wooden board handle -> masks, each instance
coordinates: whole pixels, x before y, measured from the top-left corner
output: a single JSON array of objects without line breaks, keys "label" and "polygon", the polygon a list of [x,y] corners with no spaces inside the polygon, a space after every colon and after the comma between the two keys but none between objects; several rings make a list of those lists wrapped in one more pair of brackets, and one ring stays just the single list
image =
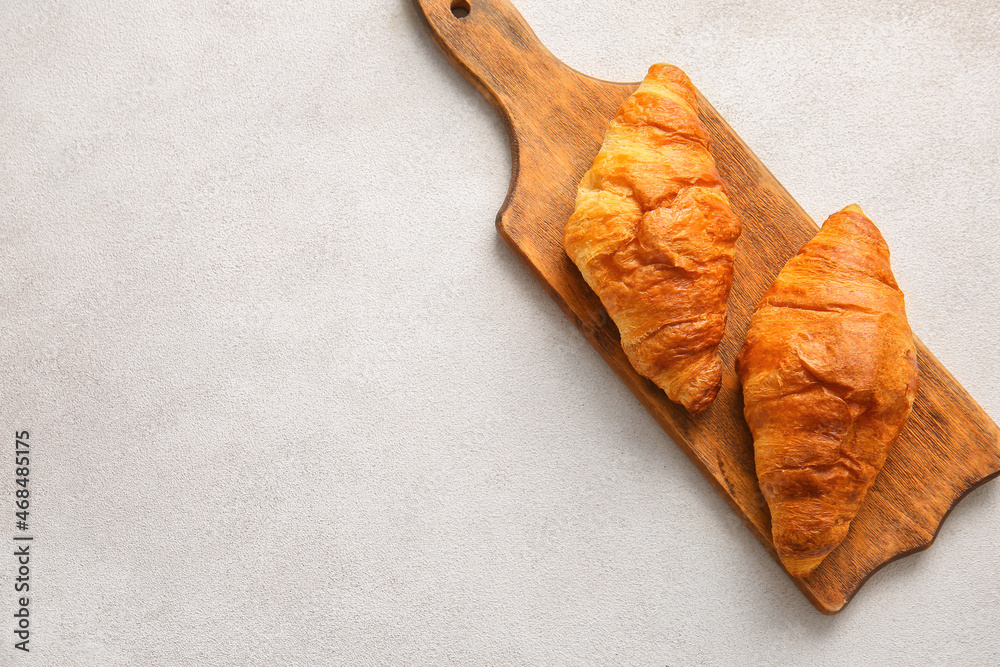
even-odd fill
[{"label": "wooden board handle", "polygon": [[526,86],[525,72],[536,72],[534,65],[541,63],[558,66],[562,65],[542,44],[517,10],[507,0],[413,0],[430,25],[432,35],[439,47],[457,69],[496,107],[503,112],[519,106],[525,95],[531,94],[533,86]]}]

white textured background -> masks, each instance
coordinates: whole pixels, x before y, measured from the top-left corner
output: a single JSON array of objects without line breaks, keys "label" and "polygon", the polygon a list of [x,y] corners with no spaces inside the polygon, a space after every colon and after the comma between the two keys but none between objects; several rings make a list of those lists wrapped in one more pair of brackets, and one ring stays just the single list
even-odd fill
[{"label": "white textured background", "polygon": [[[13,535],[13,431],[30,429],[32,446],[32,654],[13,651],[13,556],[0,558],[0,665],[382,665],[999,664],[1000,660],[1000,483],[977,489],[953,512],[932,549],[888,566],[835,618],[817,613],[497,238],[493,224],[510,176],[509,147],[500,117],[440,55],[408,0],[378,2],[253,0],[160,2],[7,0],[0,5],[0,434],[0,545]],[[604,79],[634,81],[656,60],[680,65],[814,219],[858,201],[887,236],[914,330],[995,419],[1000,419],[1000,232],[1000,14],[993,0],[940,2],[895,0],[653,1],[518,0],[516,4],[547,46],[569,65]]]}]

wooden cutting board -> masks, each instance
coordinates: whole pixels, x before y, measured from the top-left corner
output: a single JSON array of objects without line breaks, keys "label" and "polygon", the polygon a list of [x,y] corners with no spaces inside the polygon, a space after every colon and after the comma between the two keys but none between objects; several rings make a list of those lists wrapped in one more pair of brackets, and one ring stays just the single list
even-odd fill
[{"label": "wooden cutting board", "polygon": [[[742,415],[742,392],[732,364],[744,338],[752,310],[786,261],[819,229],[709,103],[699,95],[699,113],[713,139],[712,151],[734,207],[745,225],[738,245],[727,332],[720,350],[725,370],[722,390],[712,407],[694,418],[630,366],[620,346],[617,329],[562,248],[562,231],[574,207],[577,184],[599,150],[605,130],[618,107],[636,88],[638,83],[611,83],[590,78],[562,64],[540,42],[514,7],[505,0],[415,0],[436,42],[455,67],[501,112],[510,133],[513,161],[511,187],[496,220],[502,238],[775,559],[768,509],[756,481],[751,437]],[[969,491],[1000,473],[1000,429],[923,345],[917,340],[920,389],[910,418],[844,541],[809,578],[792,580],[821,613],[837,614],[875,571],[892,560],[929,547],[951,508]]]}]

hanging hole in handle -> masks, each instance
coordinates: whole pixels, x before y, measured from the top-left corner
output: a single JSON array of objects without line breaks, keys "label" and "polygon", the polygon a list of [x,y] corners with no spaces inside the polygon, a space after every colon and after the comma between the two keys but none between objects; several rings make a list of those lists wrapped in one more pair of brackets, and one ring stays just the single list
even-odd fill
[{"label": "hanging hole in handle", "polygon": [[468,0],[453,0],[450,9],[452,14],[457,18],[465,18],[470,15],[471,7]]}]

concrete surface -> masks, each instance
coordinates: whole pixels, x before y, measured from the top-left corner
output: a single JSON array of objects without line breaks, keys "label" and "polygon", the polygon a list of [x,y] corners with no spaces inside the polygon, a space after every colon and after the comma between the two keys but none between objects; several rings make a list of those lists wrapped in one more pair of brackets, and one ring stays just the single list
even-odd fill
[{"label": "concrete surface", "polygon": [[[983,486],[956,508],[931,549],[888,566],[835,618],[817,613],[495,236],[493,218],[506,193],[510,162],[506,133],[496,113],[438,52],[408,0],[377,3],[257,0],[156,2],[12,0],[0,6],[0,272],[3,463],[0,539],[13,545],[13,432],[31,431],[31,653],[14,650],[15,557],[0,557],[0,665],[692,665],[999,664],[1000,651],[1000,483]],[[810,214],[819,221],[849,202],[860,202],[887,236],[914,330],[992,416],[999,420],[1000,144],[1000,14],[996,3],[815,0],[792,2],[518,0],[516,4],[550,50],[581,71],[612,80],[638,80],[652,61],[679,64]]]}]

